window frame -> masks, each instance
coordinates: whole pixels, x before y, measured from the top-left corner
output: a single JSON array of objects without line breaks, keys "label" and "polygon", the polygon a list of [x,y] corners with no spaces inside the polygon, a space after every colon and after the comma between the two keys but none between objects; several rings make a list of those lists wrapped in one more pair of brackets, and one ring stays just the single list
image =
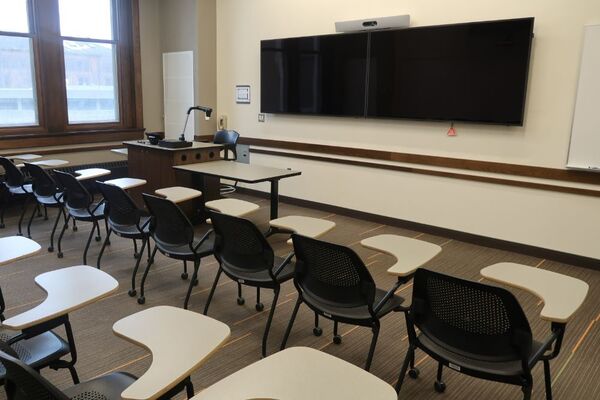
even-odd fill
[{"label": "window frame", "polygon": [[0,126],[0,136],[5,131],[13,131],[23,133],[31,133],[40,131],[41,129],[45,131],[45,117],[43,101],[39,100],[42,98],[40,65],[39,64],[39,43],[37,35],[37,30],[36,21],[33,15],[33,0],[27,0],[26,3],[29,31],[28,33],[5,31],[0,30],[0,36],[26,37],[30,39],[31,48],[30,49],[32,57],[31,64],[34,70],[32,76],[34,80],[34,85],[35,103],[37,115],[37,124],[27,125]]},{"label": "window frame", "polygon": [[[32,47],[35,84],[36,101],[38,113],[38,125],[0,127],[0,149],[37,146],[56,138],[56,145],[61,145],[86,142],[90,143],[109,140],[128,140],[140,138],[143,132],[142,100],[141,95],[141,69],[139,35],[139,7],[138,0],[111,0],[112,9],[113,39],[109,40],[80,38],[61,35],[58,0],[27,0],[30,34],[8,33],[14,36],[26,36],[32,38]],[[69,123],[66,88],[63,40],[101,42],[112,43],[115,47],[115,77],[118,117],[118,122]]]}]

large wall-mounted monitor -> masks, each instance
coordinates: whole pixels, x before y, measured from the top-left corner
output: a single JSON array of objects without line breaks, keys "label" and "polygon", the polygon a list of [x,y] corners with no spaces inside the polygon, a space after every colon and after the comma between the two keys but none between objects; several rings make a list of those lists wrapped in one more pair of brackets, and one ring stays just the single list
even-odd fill
[{"label": "large wall-mounted monitor", "polygon": [[463,121],[515,125],[523,125],[526,92],[533,31],[533,18],[515,19],[357,33],[270,40],[261,41],[261,111],[267,113],[284,113],[434,120]]}]

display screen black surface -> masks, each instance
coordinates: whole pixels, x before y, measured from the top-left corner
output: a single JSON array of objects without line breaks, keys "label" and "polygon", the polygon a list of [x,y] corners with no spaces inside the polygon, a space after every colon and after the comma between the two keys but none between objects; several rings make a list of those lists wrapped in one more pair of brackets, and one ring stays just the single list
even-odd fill
[{"label": "display screen black surface", "polygon": [[368,34],[364,33],[316,36],[285,39],[267,40],[261,42],[261,113],[276,113],[311,114],[343,116],[364,116]]},{"label": "display screen black surface", "polygon": [[261,41],[261,112],[303,114],[481,122],[522,126],[533,30],[533,18],[422,27],[405,29],[269,40]]},{"label": "display screen black surface", "polygon": [[369,83],[367,116],[460,121],[472,121],[522,126],[533,25],[533,18],[439,26],[390,31],[371,32]]}]

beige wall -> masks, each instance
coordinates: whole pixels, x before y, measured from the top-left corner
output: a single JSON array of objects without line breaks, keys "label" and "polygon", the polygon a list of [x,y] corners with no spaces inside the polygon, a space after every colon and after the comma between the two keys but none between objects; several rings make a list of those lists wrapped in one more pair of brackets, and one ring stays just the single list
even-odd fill
[{"label": "beige wall", "polygon": [[[145,128],[150,131],[164,131],[163,103],[162,52],[194,51],[195,86],[194,90],[196,103],[216,107],[216,0],[140,0],[140,25],[144,118]],[[199,113],[196,118],[196,134],[200,135],[214,133],[216,125],[216,117],[207,122]],[[183,114],[188,110],[181,110]]]},{"label": "beige wall", "polygon": [[[265,0],[219,0],[217,4],[217,88],[219,113],[228,115],[229,129],[236,129],[245,136],[381,149],[404,152],[563,168],[566,162],[584,24],[600,23],[600,2],[596,0],[504,0],[454,0],[378,0],[366,2],[361,0],[295,1]],[[256,122],[260,107],[259,45],[260,39],[332,33],[335,21],[410,13],[413,26],[532,16],[536,18],[534,44],[524,127],[509,127],[472,124],[454,124],[459,136],[453,138],[447,137],[448,123],[268,115],[266,124]],[[304,175],[282,182],[283,194],[448,228],[599,258],[600,249],[595,238],[600,237],[600,199],[580,196],[404,173],[252,154],[252,162],[301,169]],[[250,84],[252,88],[252,105],[236,105],[234,99],[235,84]]]}]

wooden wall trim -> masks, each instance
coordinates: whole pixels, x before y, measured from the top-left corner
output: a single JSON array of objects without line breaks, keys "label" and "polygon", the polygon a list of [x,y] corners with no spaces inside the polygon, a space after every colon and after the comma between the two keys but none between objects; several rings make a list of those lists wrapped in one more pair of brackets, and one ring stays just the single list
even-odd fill
[{"label": "wooden wall trim", "polygon": [[[257,146],[289,150],[317,153],[325,155],[335,155],[415,164],[447,168],[534,178],[600,185],[600,173],[514,164],[425,155],[395,152],[390,151],[358,148],[319,144],[266,139],[241,137],[239,142],[246,145]],[[200,140],[212,140],[212,136],[200,136]]]},{"label": "wooden wall trim", "polygon": [[394,165],[383,164],[363,161],[334,158],[302,154],[251,148],[249,152],[253,153],[295,158],[304,159],[315,161],[336,163],[364,167],[390,170],[402,172],[412,173],[456,179],[520,187],[581,195],[597,197],[600,197],[600,190],[595,190],[531,182],[491,177],[452,172],[425,169]]},{"label": "wooden wall trim", "polygon": [[79,144],[121,141],[134,140],[143,138],[144,128],[133,128],[129,129],[108,130],[96,131],[74,132],[47,133],[43,134],[35,133],[27,135],[8,135],[6,134],[0,135],[0,150],[25,148]]},{"label": "wooden wall trim", "polygon": [[[596,270],[600,270],[600,260],[593,258],[578,255],[540,247],[504,240],[426,224],[360,211],[318,202],[280,195],[280,201],[290,204],[359,219],[381,224],[403,228],[469,243],[523,254],[531,256]],[[243,187],[238,187],[237,191],[261,197],[268,198],[269,193]]]}]

